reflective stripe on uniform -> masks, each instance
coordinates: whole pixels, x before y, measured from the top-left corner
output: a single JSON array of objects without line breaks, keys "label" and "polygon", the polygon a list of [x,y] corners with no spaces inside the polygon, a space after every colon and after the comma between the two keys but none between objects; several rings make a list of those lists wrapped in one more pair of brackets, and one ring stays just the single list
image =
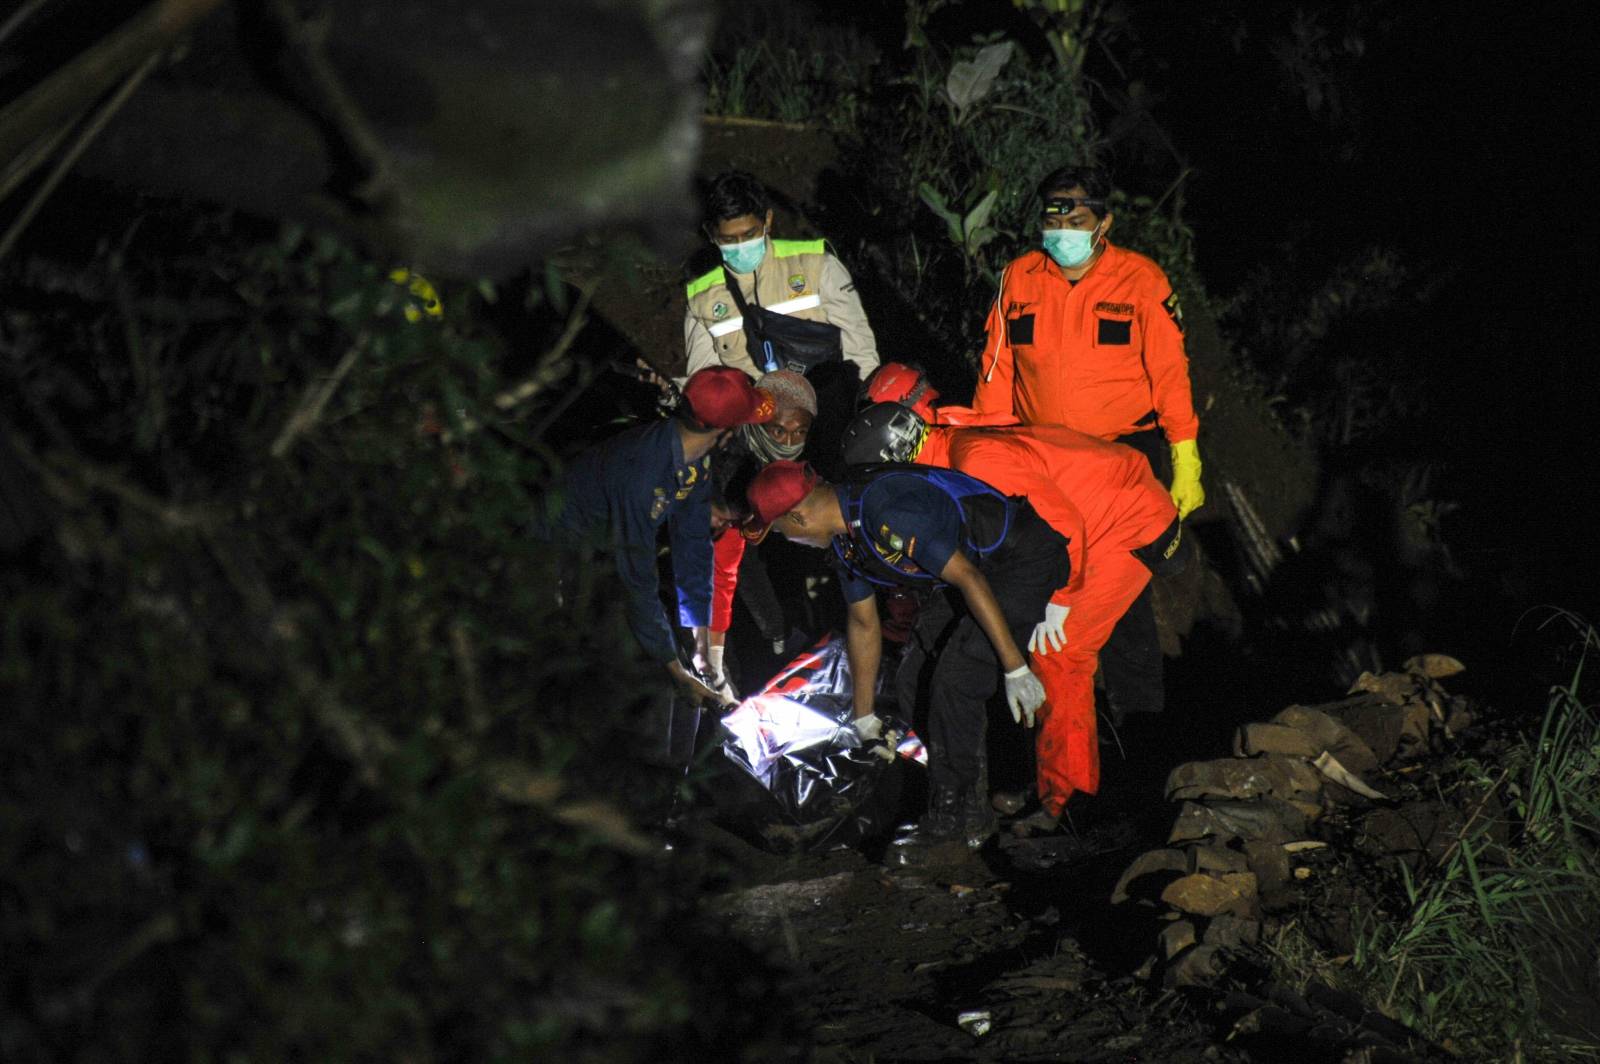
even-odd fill
[{"label": "reflective stripe on uniform", "polygon": [[770,312],[787,315],[819,307],[821,302],[819,294],[813,293],[774,304],[766,308]]},{"label": "reflective stripe on uniform", "polygon": [[[787,315],[802,311],[820,307],[820,294],[810,294],[775,304],[766,308],[769,312]],[[743,328],[742,316],[722,321],[708,326],[708,332],[712,338],[719,338]]]}]

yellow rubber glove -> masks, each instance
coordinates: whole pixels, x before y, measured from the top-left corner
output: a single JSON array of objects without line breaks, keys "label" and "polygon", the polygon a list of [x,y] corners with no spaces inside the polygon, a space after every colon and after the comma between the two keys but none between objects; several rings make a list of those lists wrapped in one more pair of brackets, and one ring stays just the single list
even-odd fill
[{"label": "yellow rubber glove", "polygon": [[1186,518],[1190,513],[1204,504],[1205,495],[1201,482],[1202,465],[1196,441],[1191,439],[1174,443],[1170,447],[1173,469],[1173,477],[1170,493],[1181,519]]}]

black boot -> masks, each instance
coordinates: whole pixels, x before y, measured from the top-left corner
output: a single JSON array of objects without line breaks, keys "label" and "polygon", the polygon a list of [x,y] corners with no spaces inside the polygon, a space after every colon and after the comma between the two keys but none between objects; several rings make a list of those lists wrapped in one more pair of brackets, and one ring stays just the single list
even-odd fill
[{"label": "black boot", "polygon": [[997,833],[997,819],[990,802],[986,800],[988,783],[981,776],[979,783],[966,794],[962,810],[962,832],[967,846],[974,850],[980,849],[987,841]]},{"label": "black boot", "polygon": [[914,828],[893,840],[886,855],[886,864],[907,866],[960,861],[966,856],[967,848],[965,826],[967,800],[969,788],[950,787],[934,785],[930,798],[928,811]]}]

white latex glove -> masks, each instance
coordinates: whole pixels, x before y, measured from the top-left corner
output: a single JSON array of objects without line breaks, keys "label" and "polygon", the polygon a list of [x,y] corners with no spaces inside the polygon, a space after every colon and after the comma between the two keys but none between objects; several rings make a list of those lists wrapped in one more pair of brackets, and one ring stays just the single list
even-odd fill
[{"label": "white latex glove", "polygon": [[710,645],[707,649],[706,657],[707,663],[707,680],[709,685],[728,701],[738,701],[738,695],[727,675],[724,665],[726,649],[726,645]]},{"label": "white latex glove", "polygon": [[851,726],[861,741],[865,750],[887,761],[893,761],[896,756],[896,749],[901,737],[899,732],[891,730],[885,732],[883,720],[875,714],[854,718]]},{"label": "white latex glove", "polygon": [[1034,726],[1036,710],[1044,703],[1046,696],[1041,682],[1025,662],[1017,669],[1004,674],[1007,701],[1015,722],[1022,723],[1026,719],[1026,726],[1030,728]]},{"label": "white latex glove", "polygon": [[852,727],[863,742],[868,742],[882,738],[883,721],[874,712],[867,715],[854,718],[852,722]]},{"label": "white latex glove", "polygon": [[1064,625],[1070,612],[1070,606],[1049,603],[1046,607],[1045,618],[1034,628],[1026,648],[1031,653],[1042,655],[1063,649],[1067,642],[1064,630]]}]

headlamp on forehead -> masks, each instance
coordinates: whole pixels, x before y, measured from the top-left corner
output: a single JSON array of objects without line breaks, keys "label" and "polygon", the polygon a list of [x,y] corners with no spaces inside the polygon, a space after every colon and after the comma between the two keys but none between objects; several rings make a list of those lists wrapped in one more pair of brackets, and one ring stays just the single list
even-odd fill
[{"label": "headlamp on forehead", "polygon": [[1062,196],[1048,197],[1044,202],[1042,210],[1042,215],[1066,215],[1081,206],[1097,215],[1103,215],[1106,210],[1106,202],[1100,199],[1080,198]]}]

